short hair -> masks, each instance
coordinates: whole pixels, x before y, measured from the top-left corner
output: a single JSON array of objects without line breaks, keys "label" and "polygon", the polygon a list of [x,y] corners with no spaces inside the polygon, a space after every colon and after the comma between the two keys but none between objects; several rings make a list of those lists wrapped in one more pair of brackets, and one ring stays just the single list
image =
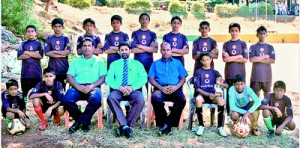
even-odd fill
[{"label": "short hair", "polygon": [[51,73],[55,75],[56,75],[55,71],[51,68],[49,66],[47,69],[46,67],[43,71],[43,75],[45,75],[47,73]]},{"label": "short hair", "polygon": [[14,86],[19,87],[18,82],[18,81],[14,79],[11,79],[7,81],[6,84],[6,89],[8,89],[12,86]]},{"label": "short hair", "polygon": [[276,81],[273,86],[273,89],[278,88],[284,89],[286,92],[286,86],[284,82],[282,81]]},{"label": "short hair", "polygon": [[236,27],[240,30],[239,31],[241,30],[240,24],[236,23],[231,23],[229,26],[229,30],[230,32],[231,28]]},{"label": "short hair", "polygon": [[206,25],[206,26],[210,27],[210,23],[207,21],[202,21],[199,25],[200,28],[202,25]]},{"label": "short hair", "polygon": [[26,28],[26,32],[29,28],[33,28],[36,32],[37,29],[36,26],[32,25],[28,25]]},{"label": "short hair", "polygon": [[131,49],[129,43],[127,42],[122,42],[118,45],[119,50],[120,50],[121,46],[126,46],[130,49]]},{"label": "short hair", "polygon": [[122,25],[122,17],[119,15],[113,15],[111,18],[111,23],[115,20],[119,21]]},{"label": "short hair", "polygon": [[62,24],[60,25],[64,26],[64,21],[60,18],[57,18],[53,19],[51,23],[52,27],[57,24]]},{"label": "short hair", "polygon": [[172,16],[171,23],[175,20],[176,20],[176,19],[180,21],[180,23],[182,23],[182,19],[178,16],[174,16],[173,18]]},{"label": "short hair", "polygon": [[238,82],[245,82],[245,80],[244,76],[240,75],[235,75],[234,78],[233,82],[235,83]]},{"label": "short hair", "polygon": [[203,57],[206,56],[210,57],[211,58],[210,52],[205,52],[200,55],[200,59],[201,61]]},{"label": "short hair", "polygon": [[256,31],[257,33],[257,34],[261,32],[262,31],[268,32],[267,31],[267,29],[263,26],[259,26],[261,27],[258,27]]},{"label": "short hair", "polygon": [[168,45],[171,47],[170,43],[166,42],[162,42],[161,44],[161,48],[162,50],[163,46]]},{"label": "short hair", "polygon": [[146,15],[149,19],[150,22],[150,18],[149,14],[145,13],[141,13],[139,17],[139,21],[142,17],[142,16]]},{"label": "short hair", "polygon": [[93,19],[89,18],[85,19],[83,22],[83,26],[84,26],[89,22],[95,26],[95,21]]},{"label": "short hair", "polygon": [[85,37],[84,39],[83,37],[82,44],[83,47],[83,43],[86,41],[88,41],[92,42],[93,47],[94,45],[94,40],[93,39],[89,37]]}]

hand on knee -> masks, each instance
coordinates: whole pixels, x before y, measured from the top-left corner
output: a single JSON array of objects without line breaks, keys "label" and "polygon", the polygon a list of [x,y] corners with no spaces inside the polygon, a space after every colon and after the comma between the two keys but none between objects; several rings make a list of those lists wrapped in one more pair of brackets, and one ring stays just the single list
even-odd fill
[{"label": "hand on knee", "polygon": [[271,113],[268,109],[264,109],[263,112],[263,117],[266,118],[270,117]]},{"label": "hand on knee", "polygon": [[13,120],[15,115],[13,115],[15,114],[11,112],[7,112],[6,115],[7,118],[11,120]]}]

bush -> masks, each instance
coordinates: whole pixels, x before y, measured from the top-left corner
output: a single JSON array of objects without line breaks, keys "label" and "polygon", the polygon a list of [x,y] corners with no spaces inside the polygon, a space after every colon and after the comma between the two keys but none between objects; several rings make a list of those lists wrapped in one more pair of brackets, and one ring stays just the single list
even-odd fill
[{"label": "bush", "polygon": [[237,16],[237,15],[239,11],[239,7],[237,5],[227,4],[217,4],[215,7],[215,13],[220,17],[230,17]]},{"label": "bush", "polygon": [[128,10],[141,10],[146,11],[144,10],[148,11],[146,10],[150,11],[151,10],[152,4],[151,0],[129,0],[131,1],[127,1],[125,4],[125,9]]},{"label": "bush", "polygon": [[209,7],[214,7],[218,4],[223,4],[226,2],[223,0],[214,0],[216,1],[211,1],[206,3],[205,5]]},{"label": "bush", "polygon": [[110,7],[121,7],[122,8],[124,6],[125,2],[125,0],[109,0],[108,5]]},{"label": "bush", "polygon": [[[258,7],[258,13],[260,14],[264,14],[265,16],[266,12],[266,6],[264,2],[263,4],[259,4]],[[270,4],[268,4],[267,7],[268,10],[267,11],[268,15],[273,15],[273,6]]]},{"label": "bush", "polygon": [[171,0],[170,5],[169,3],[168,11],[172,13],[187,13],[187,5],[185,4],[180,3],[178,0]]},{"label": "bush", "polygon": [[9,30],[18,35],[24,35],[26,27],[29,25],[34,25],[39,28],[40,27],[40,23],[39,21],[34,15],[33,11],[30,11],[33,9],[34,1],[35,0],[17,0],[19,1],[11,0],[2,0],[1,2],[2,8],[1,12],[2,22],[7,28]]},{"label": "bush", "polygon": [[161,4],[162,3],[164,2],[158,1],[154,1],[153,4],[154,9],[159,9],[159,8]]},{"label": "bush", "polygon": [[109,2],[107,1],[109,0],[99,0],[99,1],[102,5],[103,6],[107,6]]},{"label": "bush", "polygon": [[67,4],[67,0],[58,0],[59,3],[62,3]]},{"label": "bush", "polygon": [[74,7],[82,9],[90,7],[92,3],[92,0],[67,0],[67,4]]},{"label": "bush", "polygon": [[192,12],[192,14],[193,14],[195,18],[200,19],[205,19],[206,17],[205,12]]},{"label": "bush", "polygon": [[205,12],[205,3],[195,2],[192,6],[191,11],[194,12]]}]

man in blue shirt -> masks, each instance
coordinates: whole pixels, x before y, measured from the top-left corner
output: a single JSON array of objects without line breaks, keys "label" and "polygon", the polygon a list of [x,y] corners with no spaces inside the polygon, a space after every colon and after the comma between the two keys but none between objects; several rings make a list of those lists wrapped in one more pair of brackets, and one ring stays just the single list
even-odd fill
[{"label": "man in blue shirt", "polygon": [[[147,81],[147,74],[142,64],[138,60],[129,59],[130,51],[130,47],[128,43],[124,42],[119,44],[119,52],[121,59],[114,61],[111,65],[106,78],[106,83],[113,89],[108,97],[107,101],[110,108],[116,117],[119,123],[120,127],[116,130],[117,136],[120,136],[123,132],[127,138],[133,137],[133,131],[129,128],[134,126],[140,113],[141,113],[145,104],[143,95],[141,91],[142,86],[144,86]],[[120,102],[127,99],[132,107],[128,112],[127,116],[125,116],[120,106]]]},{"label": "man in blue shirt", "polygon": [[[71,63],[67,73],[67,79],[70,84],[73,88],[68,89],[62,101],[66,110],[70,113],[70,116],[76,121],[69,129],[69,133],[72,134],[78,130],[81,124],[83,132],[88,132],[90,128],[91,120],[93,115],[98,109],[101,105],[101,91],[99,87],[104,82],[106,73],[106,67],[104,62],[97,57],[98,56],[93,55],[94,49],[94,44],[93,39],[86,37],[83,41],[82,50],[83,54],[76,59],[74,59]],[[88,100],[88,104],[84,112],[82,114],[75,102],[80,99],[84,99]]]},{"label": "man in blue shirt", "polygon": [[[187,71],[184,68],[180,61],[171,57],[172,53],[171,46],[168,42],[163,42],[161,45],[161,50],[162,58],[154,62],[151,66],[148,75],[149,81],[154,87],[154,91],[152,95],[151,102],[152,103],[156,119],[156,124],[159,129],[159,135],[166,134],[172,134],[172,127],[177,127],[179,123],[180,117],[186,103],[186,100],[181,88],[185,82],[188,75]],[[174,104],[169,115],[168,116],[164,106],[164,101],[172,101]]]}]

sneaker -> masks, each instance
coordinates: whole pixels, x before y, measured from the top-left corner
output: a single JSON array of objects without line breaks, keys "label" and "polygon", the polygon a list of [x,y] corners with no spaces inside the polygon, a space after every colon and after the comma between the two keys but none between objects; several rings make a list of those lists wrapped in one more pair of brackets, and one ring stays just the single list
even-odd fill
[{"label": "sneaker", "polygon": [[44,131],[48,125],[48,123],[45,119],[45,121],[42,121],[39,127],[40,132],[41,131]]},{"label": "sneaker", "polygon": [[224,127],[219,127],[218,130],[220,135],[224,137],[228,136],[227,135],[226,131],[222,128]]},{"label": "sneaker", "polygon": [[124,128],[123,129],[124,135],[128,138],[132,138],[133,136],[133,131],[129,128],[131,127],[126,127]]},{"label": "sneaker", "polygon": [[159,127],[158,135],[161,136],[165,133],[168,127],[167,123],[166,125],[165,123],[163,127]]},{"label": "sneaker", "polygon": [[274,130],[268,130],[267,135],[268,138],[271,138],[275,136],[275,134]]},{"label": "sneaker", "polygon": [[199,126],[198,131],[197,129],[196,135],[200,136],[203,135],[204,131],[204,127],[203,126]]},{"label": "sneaker", "polygon": [[59,126],[60,124],[60,116],[59,115],[55,115],[54,117],[53,124],[55,126]]},{"label": "sneaker", "polygon": [[173,128],[169,126],[168,127],[165,131],[165,134],[168,135],[172,135],[173,133]]},{"label": "sneaker", "polygon": [[261,134],[258,130],[258,128],[256,127],[252,129],[252,133],[256,136],[260,136]]}]

